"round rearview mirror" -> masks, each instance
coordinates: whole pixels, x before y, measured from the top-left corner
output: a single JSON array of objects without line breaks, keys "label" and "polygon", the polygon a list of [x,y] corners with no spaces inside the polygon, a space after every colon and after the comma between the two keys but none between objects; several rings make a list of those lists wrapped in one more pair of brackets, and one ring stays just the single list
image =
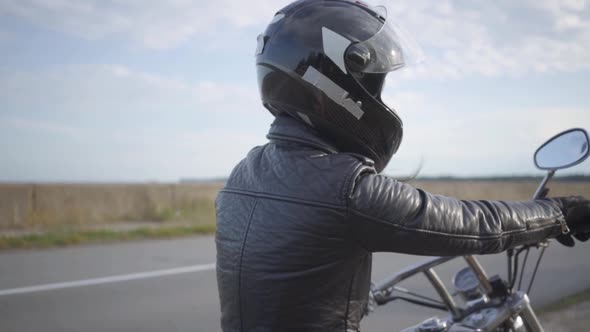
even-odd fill
[{"label": "round rearview mirror", "polygon": [[543,170],[555,170],[568,168],[578,164],[587,159],[590,154],[590,141],[587,132],[583,129],[570,129],[552,138],[544,144],[536,151],[534,159],[536,167]]}]

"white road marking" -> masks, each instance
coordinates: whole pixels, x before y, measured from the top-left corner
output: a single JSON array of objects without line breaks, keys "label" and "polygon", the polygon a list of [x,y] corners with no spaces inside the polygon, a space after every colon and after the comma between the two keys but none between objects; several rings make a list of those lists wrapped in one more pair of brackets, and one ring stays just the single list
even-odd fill
[{"label": "white road marking", "polygon": [[215,264],[207,264],[205,265],[199,265],[163,270],[154,271],[123,275],[98,278],[67,282],[41,285],[19,288],[0,290],[0,296],[14,295],[55,290],[78,287],[89,286],[111,283],[121,282],[160,277],[174,275],[190,273],[206,271],[215,269]]}]

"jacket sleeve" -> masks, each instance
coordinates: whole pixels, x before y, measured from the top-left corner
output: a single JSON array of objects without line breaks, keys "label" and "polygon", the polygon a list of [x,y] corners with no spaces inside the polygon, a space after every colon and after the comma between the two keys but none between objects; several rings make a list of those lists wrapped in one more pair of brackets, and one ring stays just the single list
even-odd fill
[{"label": "jacket sleeve", "polygon": [[348,215],[353,228],[353,234],[365,249],[374,252],[380,251],[437,256],[483,254],[497,253],[519,245],[539,242],[549,237],[554,237],[561,234],[561,226],[565,221],[560,209],[550,200],[520,201],[469,201],[431,194],[385,176],[364,173],[357,179],[349,197],[348,208]]}]

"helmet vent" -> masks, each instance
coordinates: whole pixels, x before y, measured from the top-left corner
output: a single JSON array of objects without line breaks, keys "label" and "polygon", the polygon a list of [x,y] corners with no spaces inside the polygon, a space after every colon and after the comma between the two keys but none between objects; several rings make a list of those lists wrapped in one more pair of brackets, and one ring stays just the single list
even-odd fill
[{"label": "helmet vent", "polygon": [[266,39],[264,35],[262,34],[260,34],[257,38],[257,47],[255,52],[255,56],[259,56],[259,55],[263,54],[266,42]]},{"label": "helmet vent", "polygon": [[281,13],[277,13],[273,18],[271,22],[270,23],[270,24],[274,24],[278,22],[284,18],[285,16],[285,14]]}]

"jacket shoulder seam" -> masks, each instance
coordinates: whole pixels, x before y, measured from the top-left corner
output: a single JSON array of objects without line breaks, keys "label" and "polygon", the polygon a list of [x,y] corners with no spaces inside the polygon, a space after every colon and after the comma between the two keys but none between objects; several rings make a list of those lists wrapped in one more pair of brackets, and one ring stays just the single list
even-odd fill
[{"label": "jacket shoulder seam", "polygon": [[345,204],[347,208],[350,204],[350,199],[356,187],[356,183],[360,176],[364,173],[375,173],[375,169],[362,163],[357,166],[351,175],[348,179],[344,196]]},{"label": "jacket shoulder seam", "polygon": [[360,162],[355,165],[350,173],[347,173],[342,186],[341,190],[340,197],[342,204],[346,207],[348,207],[348,202],[347,198],[349,190],[350,185],[353,181],[353,178],[357,177],[356,176],[356,170],[360,168],[363,165]]},{"label": "jacket shoulder seam", "polygon": [[331,203],[323,202],[311,201],[294,197],[281,195],[277,194],[273,194],[262,192],[252,191],[241,189],[229,188],[225,188],[220,191],[220,193],[227,193],[232,194],[243,195],[252,197],[257,198],[261,198],[300,204],[316,207],[336,209],[340,210],[344,210],[346,206]]}]

